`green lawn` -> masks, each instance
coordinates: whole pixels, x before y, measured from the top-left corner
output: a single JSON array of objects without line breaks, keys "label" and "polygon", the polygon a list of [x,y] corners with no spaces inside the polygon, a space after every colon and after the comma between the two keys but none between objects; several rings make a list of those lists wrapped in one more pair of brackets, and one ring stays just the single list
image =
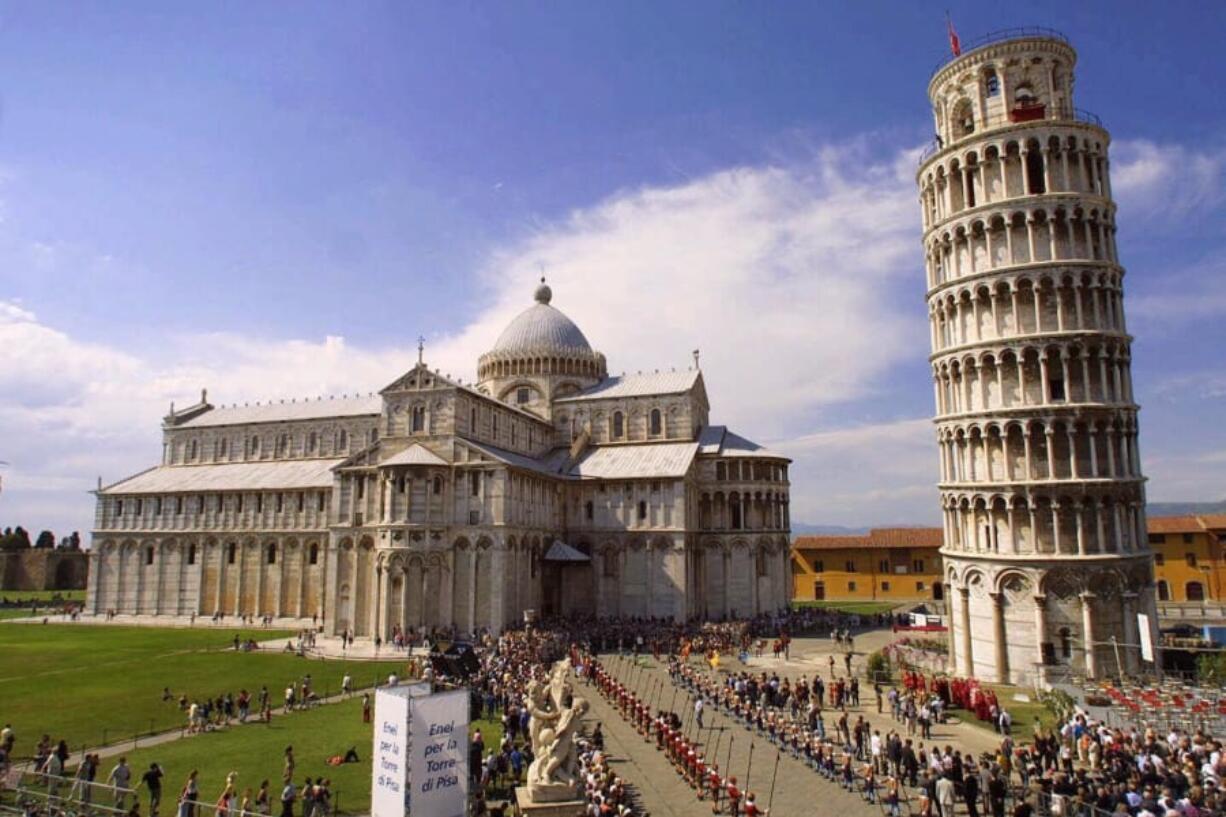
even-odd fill
[{"label": "green lawn", "polygon": [[336,691],[347,668],[358,686],[368,685],[394,667],[403,672],[402,662],[372,662],[304,659],[271,650],[247,655],[228,649],[235,634],[250,633],[258,639],[288,637],[284,631],[187,629],[77,625],[6,624],[0,627],[0,723],[11,723],[17,735],[16,757],[27,757],[41,734],[66,739],[74,751],[183,725],[185,719],[175,702],[162,702],[162,687],[169,687],[174,696],[214,696],[246,688],[253,693],[266,684],[274,702],[280,702],[285,684],[310,672],[320,695]]},{"label": "green lawn", "polygon": [[[130,765],[140,771],[157,761],[167,775],[166,793],[177,792],[192,769],[198,769],[202,801],[212,804],[221,793],[227,773],[237,770],[239,791],[249,786],[255,790],[263,779],[268,779],[275,797],[279,793],[285,746],[293,745],[296,759],[296,784],[322,776],[330,780],[338,813],[368,813],[370,801],[372,726],[362,723],[359,695],[356,699],[274,719],[272,723],[238,726],[126,753]],[[502,728],[498,721],[481,720],[471,725],[481,729],[486,748],[499,746]],[[360,757],[360,762],[329,767],[326,758],[345,753],[352,746]],[[103,762],[103,773],[110,773],[114,758]]]},{"label": "green lawn", "polygon": [[[1039,700],[1033,689],[1001,684],[983,684],[984,688],[989,688],[995,691],[999,703],[1010,712],[1012,720],[1012,734],[1019,739],[1030,740],[1033,736],[1034,723],[1037,718],[1044,728],[1049,730],[1056,725],[1055,716]],[[955,709],[956,715],[966,722],[994,732],[996,728],[992,723],[980,720],[972,713]],[[1018,701],[1013,698],[1020,694],[1030,699],[1027,701]]]},{"label": "green lawn", "polygon": [[869,615],[888,612],[899,606],[899,603],[885,602],[851,602],[829,601],[807,601],[793,601],[792,605],[794,609],[809,608],[823,608],[851,614]]},{"label": "green lawn", "polygon": [[34,601],[44,602],[56,597],[66,601],[73,601],[84,602],[87,591],[82,590],[40,590],[36,591],[26,590],[0,590],[0,601],[7,602],[14,602],[23,604]]}]

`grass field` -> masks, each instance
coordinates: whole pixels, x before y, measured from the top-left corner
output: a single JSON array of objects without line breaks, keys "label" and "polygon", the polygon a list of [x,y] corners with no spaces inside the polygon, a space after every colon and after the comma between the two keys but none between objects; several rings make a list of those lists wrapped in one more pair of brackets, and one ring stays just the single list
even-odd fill
[{"label": "grass field", "polygon": [[[403,673],[403,663],[304,659],[271,650],[247,654],[228,649],[237,630],[175,629],[73,625],[7,624],[0,626],[0,723],[11,723],[18,738],[15,756],[26,757],[42,733],[67,740],[74,751],[183,725],[184,717],[175,702],[162,702],[162,688],[169,687],[174,696],[215,696],[244,688],[253,693],[266,684],[274,702],[282,701],[285,684],[310,672],[314,688],[322,695],[337,691],[345,671],[351,671],[357,686],[366,686],[396,667]],[[253,629],[249,632],[258,639],[287,637],[288,633]]]},{"label": "grass field", "polygon": [[[227,773],[237,771],[239,791],[249,786],[255,790],[263,779],[268,779],[275,797],[280,788],[285,746],[293,745],[296,760],[295,783],[300,786],[306,777],[330,779],[336,807],[341,814],[368,813],[370,801],[372,726],[361,722],[360,695],[351,700],[277,718],[270,724],[249,724],[128,752],[126,756],[132,768],[143,771],[152,762],[158,762],[166,774],[166,797],[178,792],[190,771],[198,769],[202,801],[214,803],[222,791]],[[481,729],[486,748],[499,746],[502,726],[496,721],[477,721],[471,727]],[[358,763],[328,766],[327,758],[344,753],[353,746],[361,759]],[[115,760],[110,758],[102,764],[107,774]]]},{"label": "grass field", "polygon": [[0,591],[0,601],[24,604],[32,602],[45,602],[57,597],[66,601],[84,602],[87,591],[83,590],[43,590],[37,591],[15,590],[6,590]]},{"label": "grass field", "polygon": [[852,614],[869,615],[888,612],[900,605],[889,602],[862,602],[818,601],[792,601],[793,609],[812,608],[821,608]]}]

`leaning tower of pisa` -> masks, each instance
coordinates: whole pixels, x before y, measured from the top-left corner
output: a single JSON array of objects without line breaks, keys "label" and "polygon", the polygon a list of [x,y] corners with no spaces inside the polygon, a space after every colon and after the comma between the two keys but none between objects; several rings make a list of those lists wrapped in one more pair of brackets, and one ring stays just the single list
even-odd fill
[{"label": "leaning tower of pisa", "polygon": [[1109,135],[1096,117],[1073,107],[1075,51],[1063,36],[1043,29],[991,35],[938,68],[928,86],[937,133],[918,170],[923,223],[944,531],[943,555],[950,608],[950,650],[952,671],[994,681],[1021,683],[1141,671],[1137,612],[1155,618],[1151,557],[1145,531],[1143,482],[1137,444],[1137,411],[1130,376],[1130,340],[1125,323],[1108,160]]}]

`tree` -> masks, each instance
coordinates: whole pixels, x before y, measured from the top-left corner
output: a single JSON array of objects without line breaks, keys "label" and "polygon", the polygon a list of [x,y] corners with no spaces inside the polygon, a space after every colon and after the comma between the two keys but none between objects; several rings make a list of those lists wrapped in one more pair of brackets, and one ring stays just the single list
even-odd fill
[{"label": "tree", "polygon": [[39,549],[54,549],[56,542],[54,534],[49,530],[43,530],[38,536],[34,546]]}]

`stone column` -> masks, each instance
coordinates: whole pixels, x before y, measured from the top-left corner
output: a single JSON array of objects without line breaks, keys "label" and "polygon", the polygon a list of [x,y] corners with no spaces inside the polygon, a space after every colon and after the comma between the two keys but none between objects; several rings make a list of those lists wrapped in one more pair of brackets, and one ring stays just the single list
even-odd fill
[{"label": "stone column", "polygon": [[961,608],[960,613],[960,623],[963,658],[962,675],[969,677],[974,675],[973,647],[971,634],[970,617],[970,592],[968,587],[959,588]]},{"label": "stone column", "polygon": [[1006,600],[1004,592],[991,593],[993,616],[993,629],[994,637],[996,682],[1009,683],[1007,641],[1006,634],[1004,605]]},{"label": "stone column", "polygon": [[1087,678],[1094,678],[1098,677],[1094,640],[1094,626],[1093,605],[1095,594],[1088,592],[1083,592],[1079,597],[1081,603],[1083,623],[1083,634],[1085,669]]},{"label": "stone column", "polygon": [[[1122,675],[1135,673],[1140,664],[1139,635],[1136,613],[1136,605],[1138,598],[1138,594],[1134,592],[1124,592],[1122,596],[1123,626],[1124,643],[1121,647],[1122,665],[1119,669]],[[1133,661],[1135,655],[1138,659]]]},{"label": "stone column", "polygon": [[1042,645],[1046,640],[1046,595],[1036,594],[1033,598],[1034,604],[1036,633],[1035,634],[1036,658],[1037,669],[1036,671],[1037,679],[1041,684],[1044,679],[1044,658]]}]

